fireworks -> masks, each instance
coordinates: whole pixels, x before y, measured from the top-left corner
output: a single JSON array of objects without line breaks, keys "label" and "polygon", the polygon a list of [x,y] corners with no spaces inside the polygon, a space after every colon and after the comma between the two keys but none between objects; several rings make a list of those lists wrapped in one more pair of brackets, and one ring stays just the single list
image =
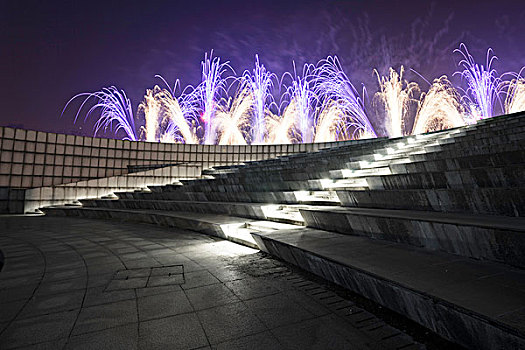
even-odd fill
[{"label": "fireworks", "polygon": [[[256,54],[254,68],[237,77],[232,67],[211,53],[205,55],[201,65],[202,78],[200,84],[182,89],[178,79],[172,88],[161,78],[167,88],[156,87],[147,91],[137,111],[144,120],[140,138],[152,142],[167,142],[213,144],[242,144],[320,142],[377,137],[382,125],[387,136],[394,137],[436,131],[459,126],[496,115],[498,108],[505,113],[525,112],[525,79],[519,74],[509,72],[500,77],[492,67],[496,57],[488,50],[485,65],[477,64],[464,45],[453,51],[461,54],[459,75],[466,88],[456,87],[444,76],[434,80],[427,92],[422,92],[418,84],[405,79],[403,66],[398,71],[390,67],[388,76],[381,76],[377,70],[378,90],[367,105],[365,88],[361,96],[344,71],[338,57],[330,56],[314,65],[305,64],[301,73],[297,74],[294,63],[293,73],[284,73],[280,80],[262,64]],[[123,91],[112,86],[96,92],[78,94],[67,103],[64,110],[77,98],[84,98],[75,116],[75,121],[90,101],[95,101],[84,115],[86,119],[100,112],[94,127],[94,133],[111,130],[128,140],[138,140],[131,103]],[[502,77],[510,74],[512,79],[506,82]],[[233,97],[228,97],[228,91],[236,91]]]},{"label": "fireworks", "polygon": [[315,128],[315,135],[314,142],[328,142],[340,139],[346,139],[346,134],[347,130],[344,122],[345,118],[345,114],[336,103],[332,102],[327,106],[325,107],[318,117]]},{"label": "fireworks", "polygon": [[404,126],[408,117],[411,105],[418,102],[414,98],[414,94],[420,91],[417,84],[413,82],[409,83],[403,80],[404,67],[401,67],[400,72],[397,72],[391,67],[389,77],[380,77],[378,71],[375,72],[378,78],[380,89],[374,97],[377,104],[383,106],[385,113],[385,122],[387,129],[388,137],[400,137],[405,135]]},{"label": "fireworks", "polygon": [[253,105],[254,103],[253,113],[254,117],[252,131],[252,143],[257,144],[263,143],[266,135],[265,118],[267,105],[273,101],[273,96],[270,94],[273,87],[273,82],[275,78],[274,74],[266,70],[265,66],[260,64],[258,56],[256,55],[255,67],[252,73],[245,71],[243,75],[243,79],[248,85],[251,91],[251,97],[253,97]]},{"label": "fireworks", "polygon": [[248,87],[241,86],[240,90],[233,99],[231,98],[227,101],[224,107],[220,107],[216,117],[217,119],[216,124],[217,131],[220,135],[218,144],[223,145],[242,144],[246,144],[245,132],[250,112],[254,104],[252,91]]},{"label": "fireworks", "polygon": [[156,85],[154,89],[148,89],[144,97],[144,101],[139,105],[139,110],[144,112],[145,121],[145,125],[142,129],[145,135],[145,141],[155,142],[159,137],[158,133],[160,128],[161,113],[161,105],[156,97],[159,92],[159,87]]},{"label": "fireworks", "polygon": [[462,126],[466,124],[463,117],[464,113],[464,109],[461,103],[461,98],[459,94],[454,88],[446,76],[440,78],[435,80],[428,92],[421,99],[422,101],[418,110],[414,124],[412,134],[417,134],[435,131]]},{"label": "fireworks", "polygon": [[293,132],[293,128],[295,120],[296,111],[295,102],[291,101],[282,114],[282,116],[274,114],[270,112],[267,115],[266,119],[266,123],[268,131],[268,143],[273,144],[289,144],[294,141]]},{"label": "fireworks", "polygon": [[[358,93],[343,70],[337,57],[328,57],[326,60],[322,60],[318,66],[318,71],[317,90],[324,100],[329,110],[337,109],[341,113],[336,113],[341,118],[331,118],[333,122],[338,121],[345,123],[343,127],[346,130],[353,129],[352,136],[359,134],[366,134],[373,138],[377,136],[366,114],[364,104]],[[322,120],[326,123],[326,118],[319,118]],[[324,112],[324,116],[330,115]],[[317,129],[324,130],[322,127]],[[315,137],[321,139],[321,137]]]},{"label": "fireworks", "polygon": [[116,87],[112,86],[99,91],[91,93],[82,93],[76,95],[68,101],[62,113],[66,110],[69,104],[74,100],[80,97],[84,97],[84,100],[81,104],[75,116],[75,122],[89,99],[94,99],[95,103],[86,113],[85,119],[89,118],[97,109],[100,109],[100,116],[94,126],[94,136],[102,129],[113,129],[116,135],[121,129],[125,135],[122,139],[127,140],[136,141],[135,127],[131,103],[124,91],[119,92]]},{"label": "fireworks", "polygon": [[193,125],[196,124],[198,114],[195,101],[196,99],[195,93],[182,94],[178,99],[174,97],[172,92],[166,90],[162,90],[156,94],[155,98],[160,103],[163,108],[164,114],[164,122],[167,122],[166,130],[162,136],[161,142],[169,142],[188,143],[192,144],[199,143]]},{"label": "fireworks", "polygon": [[314,87],[316,79],[316,73],[314,66],[305,64],[303,67],[302,75],[297,75],[294,63],[294,76],[287,74],[293,79],[290,86],[287,89],[284,97],[288,99],[290,104],[293,104],[293,108],[289,112],[293,113],[294,125],[299,136],[299,142],[306,143],[311,143],[313,140],[313,131],[314,127],[313,123],[314,119],[315,107],[318,101],[318,98],[315,92]]},{"label": "fireworks", "polygon": [[522,111],[525,111],[525,79],[520,77],[520,75],[515,79],[511,80],[508,84],[507,96],[505,102],[505,113],[514,113]]},{"label": "fireworks", "polygon": [[230,69],[229,62],[220,63],[220,58],[218,57],[213,58],[213,51],[208,59],[207,53],[203,62],[201,62],[202,72],[202,82],[196,89],[200,98],[200,106],[203,113],[202,117],[202,121],[204,124],[204,144],[214,144],[216,139],[214,118],[218,107],[216,100],[219,99],[222,93],[226,94],[226,81],[222,76],[229,67]]},{"label": "fireworks", "polygon": [[502,87],[501,78],[497,76],[497,72],[492,67],[492,63],[498,58],[493,55],[491,49],[487,50],[486,65],[484,66],[476,63],[465,45],[461,44],[459,49],[454,50],[462,55],[463,59],[459,63],[464,69],[454,74],[459,74],[466,82],[468,87],[465,91],[465,98],[469,106],[475,108],[480,118],[488,118],[494,116],[494,105],[499,99]]}]

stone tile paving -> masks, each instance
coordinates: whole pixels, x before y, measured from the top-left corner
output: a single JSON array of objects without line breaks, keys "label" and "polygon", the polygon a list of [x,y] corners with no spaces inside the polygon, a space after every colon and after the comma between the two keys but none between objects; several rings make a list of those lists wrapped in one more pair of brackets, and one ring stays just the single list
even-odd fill
[{"label": "stone tile paving", "polygon": [[5,256],[5,264],[0,274],[0,349],[318,349],[416,349],[426,348],[407,335],[333,292],[309,277],[256,250],[207,236],[182,230],[166,229],[155,226],[70,218],[30,217],[5,217],[0,217],[0,248]]}]

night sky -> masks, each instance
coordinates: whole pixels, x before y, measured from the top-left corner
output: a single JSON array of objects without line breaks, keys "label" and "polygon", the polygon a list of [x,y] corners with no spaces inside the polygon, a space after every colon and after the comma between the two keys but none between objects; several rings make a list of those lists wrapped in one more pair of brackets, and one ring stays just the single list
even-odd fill
[{"label": "night sky", "polygon": [[[1,103],[0,124],[54,132],[73,132],[92,135],[90,123],[73,123],[74,111],[69,109],[61,119],[60,114],[66,102],[77,93],[95,91],[112,84],[125,90],[132,102],[135,111],[146,89],[161,82],[153,77],[159,73],[171,82],[178,78],[184,84],[198,84],[200,77],[200,62],[211,49],[224,60],[228,60],[238,73],[252,68],[256,53],[267,68],[278,74],[292,70],[292,59],[299,66],[306,62],[314,63],[328,55],[338,55],[348,76],[357,87],[364,83],[368,91],[376,91],[377,83],[372,69],[385,73],[390,66],[412,68],[430,80],[445,74],[450,75],[456,70],[459,57],[451,52],[463,41],[479,63],[484,63],[487,48],[492,47],[499,59],[495,66],[499,73],[518,70],[525,65],[525,1],[442,1],[433,3],[425,1],[371,1],[367,0],[327,1],[206,1],[202,0],[176,1],[17,1],[0,0],[0,41]],[[419,81],[409,74],[407,78]]]}]

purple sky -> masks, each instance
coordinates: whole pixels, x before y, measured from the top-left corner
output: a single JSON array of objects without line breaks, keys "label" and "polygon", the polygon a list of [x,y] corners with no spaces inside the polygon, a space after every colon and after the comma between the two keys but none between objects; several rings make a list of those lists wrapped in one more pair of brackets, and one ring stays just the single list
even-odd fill
[{"label": "purple sky", "polygon": [[492,47],[499,59],[495,66],[498,72],[517,71],[525,65],[525,6],[522,1],[452,1],[448,2],[343,0],[335,1],[204,1],[110,1],[2,1],[0,6],[0,67],[2,80],[0,125],[14,125],[31,129],[59,132],[78,131],[87,135],[91,134],[90,124],[73,123],[74,112],[70,110],[60,119],[60,114],[66,102],[77,93],[98,90],[105,86],[114,85],[126,91],[136,109],[146,89],[160,82],[153,77],[159,73],[171,82],[178,78],[184,84],[198,84],[200,76],[200,64],[205,52],[214,49],[215,54],[230,62],[238,73],[252,68],[255,54],[259,54],[262,64],[279,75],[292,69],[292,59],[300,66],[305,62],[314,63],[328,55],[338,55],[348,75],[356,87],[364,83],[369,92],[378,89],[372,71],[376,67],[382,74],[391,66],[398,68],[401,64],[416,70],[430,80],[445,74],[450,75],[455,71],[458,58],[451,51],[464,41],[480,64],[484,62],[486,49]]}]

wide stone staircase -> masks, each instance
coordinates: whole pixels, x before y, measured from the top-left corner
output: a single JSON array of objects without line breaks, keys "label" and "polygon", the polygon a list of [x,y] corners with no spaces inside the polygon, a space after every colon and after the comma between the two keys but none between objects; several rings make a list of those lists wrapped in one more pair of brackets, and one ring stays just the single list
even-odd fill
[{"label": "wide stone staircase", "polygon": [[525,173],[525,113],[482,120],[474,125],[433,133],[393,139],[364,140],[334,148],[240,165],[207,169],[202,179],[182,180],[166,186],[151,186],[147,189],[131,192],[117,192],[115,198],[80,200],[81,206],[55,206],[41,209],[48,215],[62,215],[144,222],[199,231],[256,247],[355,292],[411,319],[452,341],[472,349],[512,349],[525,348]]}]

